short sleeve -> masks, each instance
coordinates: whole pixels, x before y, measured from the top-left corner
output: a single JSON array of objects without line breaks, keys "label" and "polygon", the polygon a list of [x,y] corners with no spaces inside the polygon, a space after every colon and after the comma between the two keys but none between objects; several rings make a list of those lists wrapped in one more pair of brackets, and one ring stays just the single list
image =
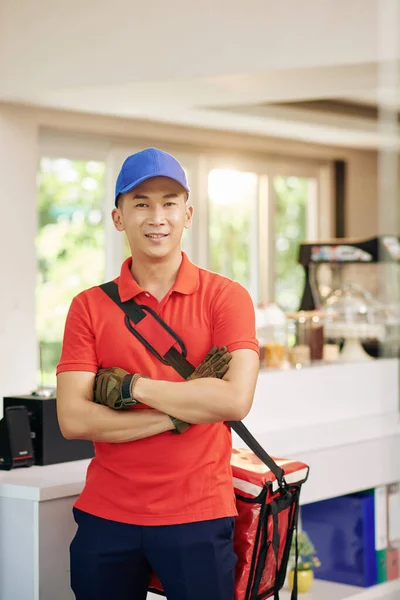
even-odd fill
[{"label": "short sleeve", "polygon": [[259,344],[256,337],[255,318],[255,312],[253,302],[248,292],[243,286],[236,282],[232,281],[227,282],[217,296],[213,305],[213,312],[212,316],[213,328],[212,343],[218,346],[227,346],[229,351],[241,349],[251,349],[259,353]]},{"label": "short sleeve", "polygon": [[66,371],[87,371],[97,373],[99,366],[96,350],[95,341],[95,337],[92,329],[90,316],[86,304],[81,295],[77,295],[73,300],[67,315],[65,326],[61,356],[56,370],[56,374]]}]

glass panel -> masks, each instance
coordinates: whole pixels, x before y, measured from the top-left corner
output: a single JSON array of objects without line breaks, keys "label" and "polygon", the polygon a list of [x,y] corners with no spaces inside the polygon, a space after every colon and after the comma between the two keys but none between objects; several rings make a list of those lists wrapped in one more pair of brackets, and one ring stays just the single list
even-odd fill
[{"label": "glass panel", "polygon": [[[275,300],[284,311],[293,311],[298,310],[304,288],[304,269],[298,264],[298,255],[299,243],[307,239],[307,224],[313,220],[308,213],[311,207],[308,202],[309,198],[310,180],[306,178],[275,176],[273,180],[273,185],[276,196],[275,217]],[[312,208],[316,210],[314,201]]]},{"label": "glass panel", "polygon": [[90,161],[73,161],[63,158],[57,159],[41,158],[38,175],[38,195],[39,227],[36,244],[38,267],[36,294],[36,326],[40,352],[40,360],[41,372],[38,377],[40,385],[55,385],[55,370],[60,354],[65,318],[72,298],[83,290],[104,280],[105,263],[103,217],[103,203],[105,192],[105,163]]},{"label": "glass panel", "polygon": [[258,192],[258,177],[255,173],[224,169],[215,169],[209,172],[208,181],[209,207],[209,245],[210,269],[237,281],[247,288],[254,297],[256,294],[257,270],[257,234],[256,223]]}]

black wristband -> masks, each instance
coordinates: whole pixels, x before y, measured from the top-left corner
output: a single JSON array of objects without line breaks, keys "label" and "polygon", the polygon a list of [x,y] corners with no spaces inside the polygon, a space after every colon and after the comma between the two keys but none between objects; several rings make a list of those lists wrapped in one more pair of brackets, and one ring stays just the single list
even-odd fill
[{"label": "black wristband", "polygon": [[127,404],[132,405],[138,404],[138,403],[131,395],[131,386],[132,378],[135,377],[131,374],[128,374],[124,376],[124,377],[121,384],[121,398],[123,402]]}]

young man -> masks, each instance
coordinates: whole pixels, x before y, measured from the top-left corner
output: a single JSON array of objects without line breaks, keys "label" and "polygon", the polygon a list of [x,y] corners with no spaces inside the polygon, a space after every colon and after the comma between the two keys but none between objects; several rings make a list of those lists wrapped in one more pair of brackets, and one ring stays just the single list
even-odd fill
[{"label": "young man", "polygon": [[[182,166],[171,156],[152,147],[127,158],[117,179],[113,221],[117,230],[126,232],[132,256],[123,263],[117,283],[122,302],[132,299],[153,309],[186,342],[188,362],[200,367],[189,380],[183,380],[174,369],[156,359],[126,327],[124,312],[98,287],[90,288],[73,299],[66,322],[62,354],[57,370],[57,400],[60,425],[65,438],[94,440],[96,454],[88,469],[86,484],[74,507],[74,516],[79,528],[71,545],[71,586],[78,600],[145,600],[151,572],[156,572],[169,600],[233,600],[236,556],[232,544],[236,511],[230,464],[231,446],[230,428],[223,422],[243,419],[251,408],[258,370],[258,354],[253,303],[247,291],[238,283],[193,265],[181,250],[182,230],[191,226],[193,209],[188,202],[189,189]],[[128,395],[134,405],[128,410],[112,410],[109,399],[123,396],[122,383],[128,381]],[[229,356],[223,349],[206,357],[212,346],[228,348]]]}]

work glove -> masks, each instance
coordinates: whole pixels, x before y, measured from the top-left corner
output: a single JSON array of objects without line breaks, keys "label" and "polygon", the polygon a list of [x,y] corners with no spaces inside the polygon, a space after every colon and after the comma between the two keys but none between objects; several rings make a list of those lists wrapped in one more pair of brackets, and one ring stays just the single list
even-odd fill
[{"label": "work glove", "polygon": [[232,356],[228,351],[226,346],[221,347],[219,350],[217,346],[213,346],[202,362],[187,379],[188,381],[194,379],[210,377],[215,378],[223,378],[229,368],[229,363],[232,357]]},{"label": "work glove", "polygon": [[132,396],[132,390],[138,378],[143,377],[139,374],[133,375],[121,368],[114,367],[106,369],[100,369],[95,377],[94,390],[94,401],[114,409],[125,409],[138,403]]}]

